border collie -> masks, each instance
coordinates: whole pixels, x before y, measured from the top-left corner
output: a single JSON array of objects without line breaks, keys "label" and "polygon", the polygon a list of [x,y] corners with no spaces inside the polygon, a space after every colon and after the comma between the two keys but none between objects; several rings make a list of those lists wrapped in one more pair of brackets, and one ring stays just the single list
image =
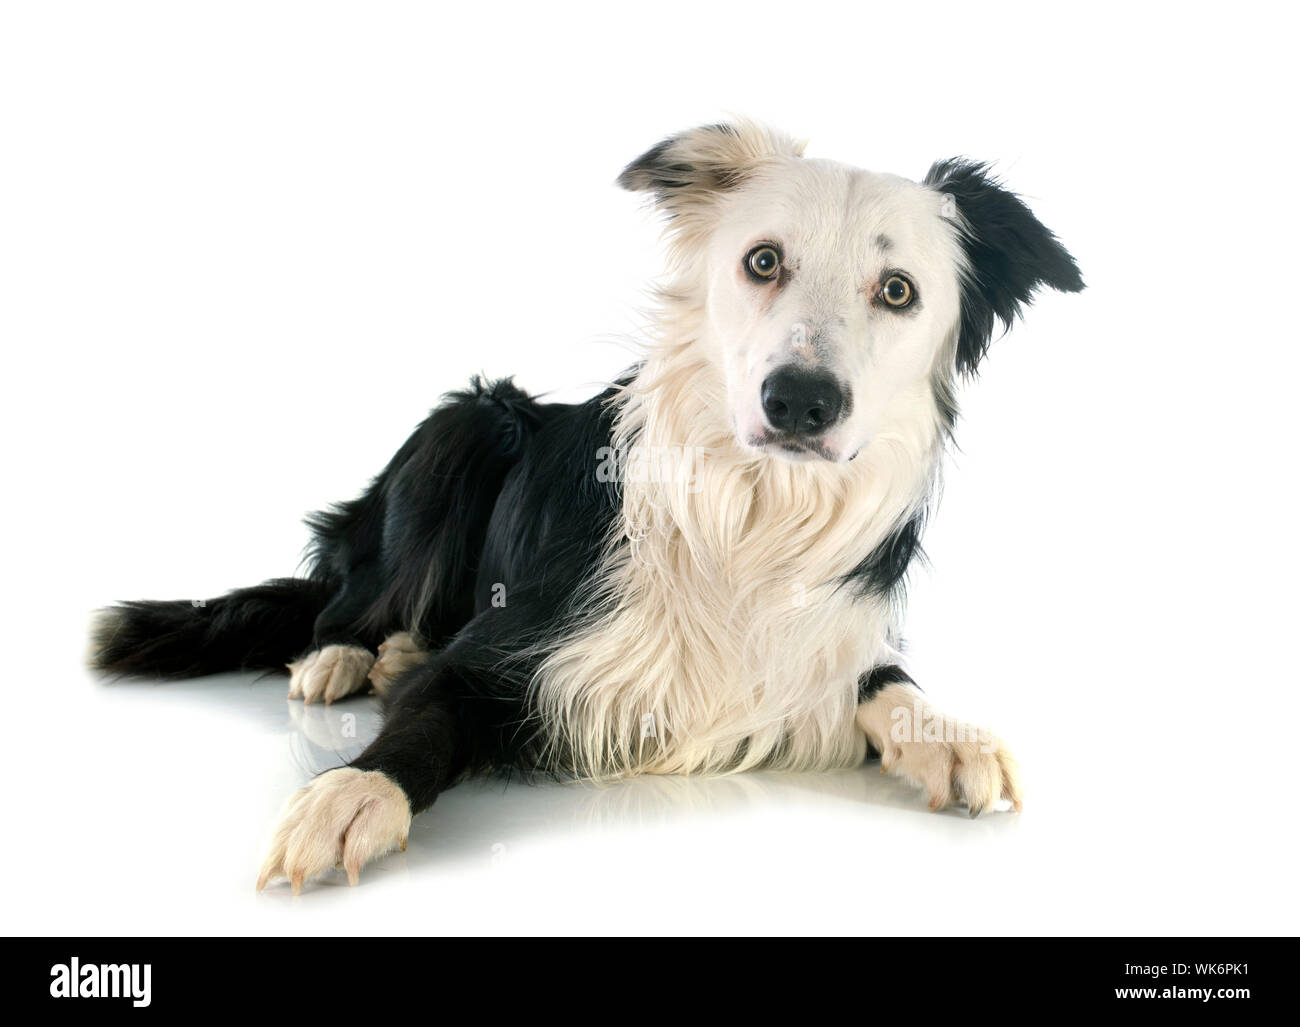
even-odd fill
[{"label": "border collie", "polygon": [[285,877],[297,893],[305,882],[341,864],[353,884],[366,861],[405,844],[411,819],[465,774],[511,767],[583,778],[858,766],[868,756],[927,789],[931,809],[962,802],[973,816],[1004,801],[1021,808],[1017,764],[994,734],[947,719],[924,701],[897,656],[900,584],[914,556],[956,414],[956,383],[977,370],[996,325],[1009,326],[1040,286],[1075,292],[1084,286],[1074,259],[1021,201],[978,164],[956,158],[935,163],[920,183],[802,156],[801,143],[750,122],[701,127],[660,142],[624,169],[618,184],[648,194],[666,218],[669,271],[644,359],[604,393],[579,405],[539,403],[505,379],[446,395],[361,496],[313,516],[307,575],[234,591],[205,603],[134,601],[100,612],[93,630],[91,665],[108,674],[179,678],[245,668],[289,670],[289,698],[329,703],[372,688],[385,702],[383,730],[351,765],[323,773],[288,802],[257,884]]}]

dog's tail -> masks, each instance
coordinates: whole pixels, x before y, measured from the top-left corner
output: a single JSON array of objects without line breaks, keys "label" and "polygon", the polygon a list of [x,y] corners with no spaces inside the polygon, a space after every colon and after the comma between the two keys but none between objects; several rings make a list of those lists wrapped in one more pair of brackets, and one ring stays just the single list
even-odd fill
[{"label": "dog's tail", "polygon": [[240,669],[281,669],[311,644],[314,621],[329,600],[334,589],[313,579],[285,578],[230,592],[216,599],[198,600],[128,602],[99,611],[93,626],[87,663],[94,669],[110,675],[185,678]]}]

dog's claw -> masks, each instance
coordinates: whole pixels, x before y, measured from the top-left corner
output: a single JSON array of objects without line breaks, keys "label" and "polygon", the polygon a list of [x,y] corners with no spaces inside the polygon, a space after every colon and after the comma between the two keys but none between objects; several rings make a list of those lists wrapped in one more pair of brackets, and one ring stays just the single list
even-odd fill
[{"label": "dog's claw", "polygon": [[317,699],[321,699],[326,706],[359,690],[365,686],[368,674],[374,663],[374,656],[367,650],[359,646],[334,644],[312,652],[287,666],[290,672],[289,698],[301,698],[305,705],[310,705]]},{"label": "dog's claw", "polygon": [[270,879],[288,878],[293,895],[301,894],[305,883],[332,868],[344,868],[350,885],[357,886],[362,866],[406,841],[411,817],[408,799],[397,784],[381,772],[342,768],[325,773],[294,795],[286,806],[258,880],[259,892]]},{"label": "dog's claw", "polygon": [[[881,772],[897,773],[925,789],[930,811],[938,812],[953,804],[965,806],[971,819],[993,810],[999,798],[1007,800],[1019,811],[1021,792],[1017,763],[999,739],[987,731],[956,721],[927,706],[910,685],[887,685],[876,697],[859,707],[858,721],[872,746],[881,751]],[[911,738],[894,737],[899,709],[909,712],[916,721]],[[921,725],[936,729],[922,737],[918,731]]]}]

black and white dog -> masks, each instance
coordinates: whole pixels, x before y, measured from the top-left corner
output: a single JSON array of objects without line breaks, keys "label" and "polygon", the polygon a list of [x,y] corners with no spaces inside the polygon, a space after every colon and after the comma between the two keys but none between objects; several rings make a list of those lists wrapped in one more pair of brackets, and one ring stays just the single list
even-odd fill
[{"label": "black and white dog", "polygon": [[801,156],[800,144],[749,122],[699,128],[660,143],[626,167],[619,184],[649,194],[667,218],[670,270],[645,360],[602,395],[577,405],[537,403],[509,382],[476,383],[436,407],[361,497],[310,518],[314,541],[306,578],[274,580],[205,602],[130,602],[102,612],[93,632],[92,664],[111,674],[182,677],[243,668],[290,668],[289,698],[331,702],[372,686],[386,701],[383,731],[350,766],[323,773],[289,802],[258,883],[288,877],[293,888],[341,863],[354,884],[362,864],[405,842],[411,819],[467,772],[517,766],[583,777],[849,767],[878,752],[883,766],[926,787],[932,809],[963,801],[973,816],[1002,799],[1021,804],[1016,765],[997,737],[941,717],[897,664],[897,589],[913,557],[955,413],[955,383],[978,367],[998,322],[1009,326],[1040,285],[1073,292],[1084,287],[1073,258],[1025,206],[976,163],[937,162],[921,183]]}]

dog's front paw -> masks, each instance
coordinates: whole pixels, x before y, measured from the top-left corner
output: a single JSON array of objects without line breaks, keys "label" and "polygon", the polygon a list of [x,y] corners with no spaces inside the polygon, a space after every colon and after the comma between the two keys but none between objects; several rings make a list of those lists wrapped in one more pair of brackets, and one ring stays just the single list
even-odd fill
[{"label": "dog's front paw", "polygon": [[[1010,800],[1017,813],[1022,807],[1022,798],[1016,761],[1002,742],[995,738],[990,742],[956,741],[886,742],[881,757],[881,771],[896,773],[925,788],[929,796],[929,807],[937,812],[952,803],[965,803],[972,818],[993,807],[999,798]],[[957,727],[974,732],[975,728],[964,724]]]},{"label": "dog's front paw", "polygon": [[303,883],[339,865],[346,870],[350,884],[356,885],[361,867],[372,859],[396,848],[405,849],[412,816],[405,792],[390,778],[381,772],[344,768],[325,772],[291,798],[274,835],[271,850],[260,871],[256,889],[261,891],[270,879],[289,878],[294,895],[300,893]]},{"label": "dog's front paw", "polygon": [[301,698],[308,704],[321,697],[327,705],[360,689],[367,682],[367,675],[375,661],[374,656],[367,650],[358,646],[344,645],[331,645],[309,653],[287,666],[290,672],[289,698]]},{"label": "dog's front paw", "polygon": [[1006,746],[992,732],[949,718],[922,701],[918,691],[904,684],[888,685],[858,710],[858,721],[873,746],[881,753],[881,770],[904,776],[928,791],[930,808],[937,811],[953,803],[964,803],[973,818],[1001,799],[1009,800],[1018,813],[1022,806],[1022,792],[1018,765]]}]

